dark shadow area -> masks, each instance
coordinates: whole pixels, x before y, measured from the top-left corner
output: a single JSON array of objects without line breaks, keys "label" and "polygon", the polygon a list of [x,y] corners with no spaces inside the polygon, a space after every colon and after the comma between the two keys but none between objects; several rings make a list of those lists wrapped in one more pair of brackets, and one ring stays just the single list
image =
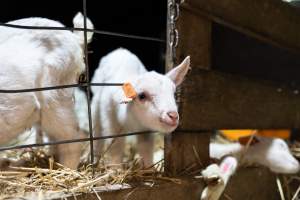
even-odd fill
[{"label": "dark shadow area", "polygon": [[[119,1],[101,1],[87,0],[87,14],[94,24],[96,29],[137,35],[165,39],[166,25],[167,1]],[[16,0],[3,1],[0,8],[0,22],[6,22],[12,20],[28,17],[43,17],[59,21],[68,26],[72,26],[72,19],[78,11],[82,11],[82,0],[75,0],[71,1],[65,0],[54,0],[48,1],[28,0],[24,1]],[[118,47],[124,47],[129,49],[139,57],[148,69],[152,69],[160,72],[164,72],[164,60],[165,44],[156,42],[131,39],[95,34],[92,43],[89,48],[92,52],[89,56],[89,61],[91,72],[98,66],[99,60],[104,55]]]},{"label": "dark shadow area", "polygon": [[274,81],[293,87],[300,87],[300,55],[265,43],[218,24],[214,24],[212,31],[212,65],[214,69],[230,73],[243,75],[245,76]]}]

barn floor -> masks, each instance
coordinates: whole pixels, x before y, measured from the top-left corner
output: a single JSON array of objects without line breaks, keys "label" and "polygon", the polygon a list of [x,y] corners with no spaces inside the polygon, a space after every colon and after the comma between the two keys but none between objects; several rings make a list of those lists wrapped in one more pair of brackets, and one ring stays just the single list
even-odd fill
[{"label": "barn floor", "polygon": [[[52,199],[63,195],[70,196],[77,195],[81,193],[95,193],[95,190],[108,191],[114,191],[117,189],[126,189],[140,187],[147,187],[152,188],[167,183],[179,184],[182,182],[179,179],[166,177],[163,174],[162,167],[162,163],[158,163],[154,166],[150,168],[142,168],[138,159],[135,159],[127,163],[127,166],[123,165],[123,168],[118,168],[110,166],[101,165],[95,168],[95,174],[93,177],[91,167],[83,167],[78,171],[72,170],[64,167],[57,163],[55,163],[49,159],[48,168],[30,167],[9,167],[9,170],[5,171],[0,171],[0,199],[15,198],[38,199]],[[41,150],[35,149],[28,158],[32,158],[31,162],[25,162],[24,164],[30,165],[36,161],[45,164],[48,157]]]},{"label": "barn floor", "polygon": [[[114,199],[117,197],[129,199],[162,199],[157,197],[158,193],[164,199],[171,199],[170,194],[177,194],[176,199],[193,199],[200,196],[201,191],[205,185],[201,179],[195,179],[175,178],[165,177],[163,173],[163,162],[160,162],[151,169],[143,169],[139,163],[134,146],[134,140],[129,140],[126,149],[126,157],[127,165],[123,165],[123,169],[112,168],[103,164],[96,169],[95,177],[92,177],[91,168],[82,168],[79,172],[65,168],[51,161],[50,157],[47,154],[47,149],[35,149],[32,151],[27,151],[30,149],[8,151],[0,156],[11,156],[17,159],[21,158],[25,160],[23,164],[27,167],[15,167],[7,171],[0,171],[0,199],[4,199],[11,198],[16,199],[20,198],[24,199],[61,199],[62,196],[68,199],[84,199],[88,197],[90,199]],[[293,196],[298,196],[300,188],[300,174],[291,176],[275,175],[264,168],[251,167],[241,169],[234,175],[221,199],[240,199],[242,190],[244,199],[281,199],[280,194],[281,189],[285,199],[293,199]],[[291,148],[295,156],[299,158],[300,148],[300,144],[295,144]],[[160,149],[163,145],[162,137],[157,137],[158,144],[156,150]],[[268,190],[261,186],[269,183]],[[187,194],[191,195],[187,198],[181,198]],[[37,165],[42,168],[33,167]]]}]

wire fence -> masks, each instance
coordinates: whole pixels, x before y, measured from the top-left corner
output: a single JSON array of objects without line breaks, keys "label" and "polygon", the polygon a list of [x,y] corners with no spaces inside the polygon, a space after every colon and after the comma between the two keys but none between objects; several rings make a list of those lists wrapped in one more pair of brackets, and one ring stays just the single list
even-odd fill
[{"label": "wire fence", "polygon": [[161,43],[165,43],[167,42],[163,39],[151,37],[141,36],[137,35],[127,34],[115,32],[106,31],[93,29],[84,28],[64,27],[59,27],[39,26],[33,26],[10,24],[0,22],[0,26],[4,26],[7,27],[24,29],[41,30],[57,30],[78,31],[82,31],[91,32],[102,35],[106,35],[110,36],[127,38],[139,40],[149,41]]},{"label": "wire fence", "polygon": [[0,89],[0,93],[19,93],[34,92],[50,90],[54,90],[70,88],[82,87],[95,86],[121,86],[124,84],[122,83],[80,83],[76,84],[63,85],[55,86],[43,87],[37,88],[19,89],[14,90],[10,90]]},{"label": "wire fence", "polygon": [[0,147],[0,151],[11,150],[15,149],[26,148],[39,147],[49,145],[55,145],[80,142],[85,142],[89,141],[90,145],[90,159],[91,163],[94,163],[93,146],[93,141],[98,140],[102,140],[106,139],[123,137],[135,135],[148,134],[154,133],[156,132],[145,131],[106,136],[98,137],[94,137],[93,132],[90,97],[91,90],[90,86],[122,86],[124,83],[90,83],[89,69],[88,58],[88,53],[87,44],[88,46],[87,37],[87,32],[92,32],[96,34],[106,35],[118,37],[121,37],[139,40],[149,41],[153,42],[166,43],[166,41],[162,39],[158,38],[149,37],[127,34],[100,30],[90,29],[87,28],[87,15],[86,0],[83,0],[83,4],[84,28],[59,27],[37,26],[29,26],[19,25],[4,23],[0,23],[0,26],[23,29],[42,30],[51,30],[74,31],[84,31],[84,59],[86,68],[85,69],[85,74],[86,78],[84,82],[74,84],[43,87],[35,88],[13,89],[8,90],[4,89],[0,89],[0,93],[16,93],[37,92],[51,90],[56,90],[70,88],[82,87],[86,89],[86,95],[88,107],[89,136],[90,137],[85,138],[68,140],[55,141],[24,145],[18,145],[6,147]]},{"label": "wire fence", "polygon": [[[0,151],[12,150],[17,149],[28,148],[45,146],[52,145],[57,145],[64,144],[81,142],[85,142],[90,141],[90,138],[79,138],[81,139],[63,140],[59,141],[47,142],[33,144],[19,145],[4,147],[0,147]],[[112,139],[115,138],[131,136],[135,135],[152,134],[156,133],[157,132],[146,131],[142,131],[140,132],[124,133],[122,134],[105,136],[95,137],[93,137],[93,141],[98,140]]]}]

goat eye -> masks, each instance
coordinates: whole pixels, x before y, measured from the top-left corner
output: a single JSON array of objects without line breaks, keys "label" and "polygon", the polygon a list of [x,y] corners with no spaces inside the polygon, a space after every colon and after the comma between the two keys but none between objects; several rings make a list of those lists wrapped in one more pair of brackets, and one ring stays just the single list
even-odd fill
[{"label": "goat eye", "polygon": [[143,92],[138,95],[139,100],[145,100],[147,97],[145,93]]}]

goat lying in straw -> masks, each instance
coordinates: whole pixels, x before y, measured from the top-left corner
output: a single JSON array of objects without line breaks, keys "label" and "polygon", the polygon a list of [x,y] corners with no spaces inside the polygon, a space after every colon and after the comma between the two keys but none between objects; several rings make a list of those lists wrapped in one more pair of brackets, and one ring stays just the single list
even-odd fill
[{"label": "goat lying in straw", "polygon": [[[211,179],[212,177],[219,181],[216,183],[212,184],[208,182],[208,186],[202,193],[201,199],[206,200],[218,200],[225,188],[230,177],[235,171],[236,165],[260,165],[265,166],[273,172],[278,173],[291,174],[299,172],[299,163],[292,155],[288,146],[283,139],[279,138],[266,137],[260,135],[271,135],[264,131],[253,131],[257,134],[254,136],[240,138],[236,137],[239,134],[235,131],[230,131],[230,134],[234,134],[235,139],[239,139],[239,142],[224,144],[214,142],[210,143],[210,157],[213,158],[220,159],[224,158],[220,165],[212,164],[202,171],[202,174],[205,179]],[[225,171],[221,169],[225,166],[224,165],[232,166],[232,170]],[[270,131],[274,133],[276,137],[276,131]]]}]

